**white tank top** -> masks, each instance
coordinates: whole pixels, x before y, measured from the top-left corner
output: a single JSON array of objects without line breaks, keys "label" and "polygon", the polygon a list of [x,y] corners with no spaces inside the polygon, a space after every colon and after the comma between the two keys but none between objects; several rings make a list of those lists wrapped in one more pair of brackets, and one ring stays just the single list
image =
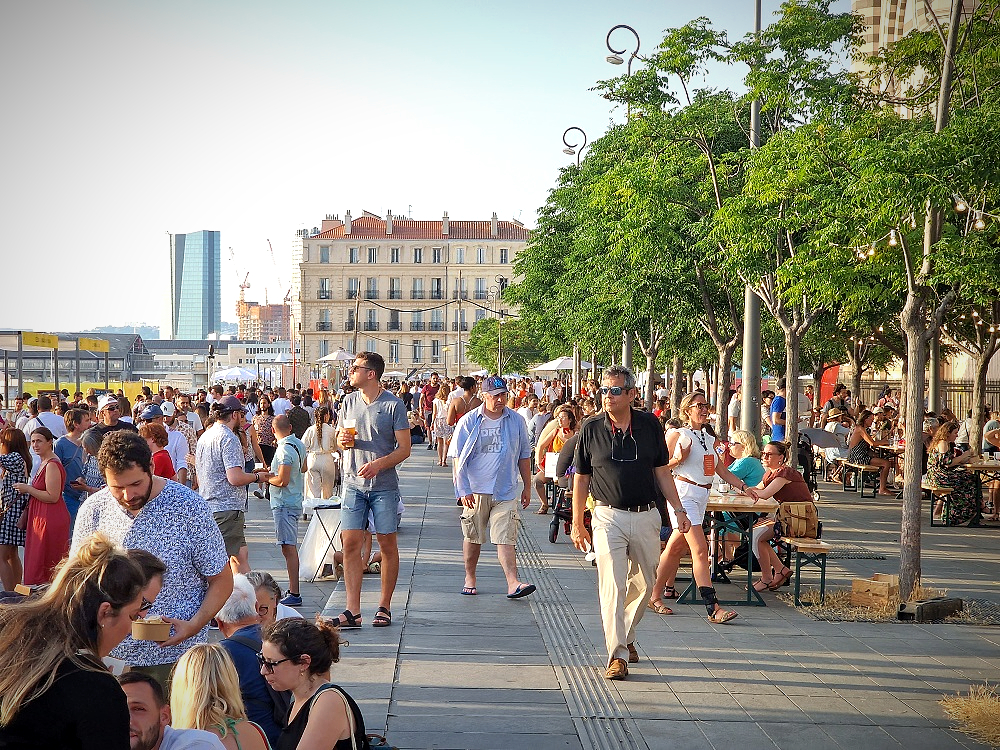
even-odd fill
[{"label": "white tank top", "polygon": [[673,469],[673,473],[686,478],[700,485],[712,484],[714,473],[706,476],[704,457],[710,455],[717,461],[714,451],[715,438],[703,430],[695,431],[688,427],[678,428],[679,438],[675,448],[675,456],[680,456],[680,448],[689,447],[688,456]]}]

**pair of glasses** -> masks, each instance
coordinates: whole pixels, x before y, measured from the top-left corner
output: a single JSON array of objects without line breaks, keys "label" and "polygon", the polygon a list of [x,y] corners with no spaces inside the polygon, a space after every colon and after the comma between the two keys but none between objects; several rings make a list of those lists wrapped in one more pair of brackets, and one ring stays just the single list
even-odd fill
[{"label": "pair of glasses", "polygon": [[709,405],[704,402],[700,402],[691,404],[690,408],[705,409],[709,409]]},{"label": "pair of glasses", "polygon": [[256,654],[259,666],[269,674],[273,674],[276,666],[288,661],[294,661],[294,657],[290,657],[276,661],[269,660],[259,652]]},{"label": "pair of glasses", "polygon": [[144,614],[148,612],[152,607],[154,603],[150,602],[143,597],[142,603],[137,613],[129,616],[131,621],[135,622],[139,620],[143,619]]},{"label": "pair of glasses", "polygon": [[119,411],[119,407],[116,405],[109,405],[104,408],[108,411]]},{"label": "pair of glasses", "polygon": [[773,451],[763,451],[761,455],[764,456],[777,456],[779,457],[783,455],[779,452]]},{"label": "pair of glasses", "polygon": [[373,368],[368,367],[361,365],[353,365],[349,368],[349,372],[352,373],[360,369],[367,370],[371,371]]},{"label": "pair of glasses", "polygon": [[627,432],[616,433],[613,437],[611,453],[611,460],[619,462],[634,462],[638,460],[637,452],[638,450],[636,442],[630,430]]},{"label": "pair of glasses", "polygon": [[625,389],[620,386],[614,386],[608,387],[602,386],[599,390],[602,395],[620,396],[624,393]]}]

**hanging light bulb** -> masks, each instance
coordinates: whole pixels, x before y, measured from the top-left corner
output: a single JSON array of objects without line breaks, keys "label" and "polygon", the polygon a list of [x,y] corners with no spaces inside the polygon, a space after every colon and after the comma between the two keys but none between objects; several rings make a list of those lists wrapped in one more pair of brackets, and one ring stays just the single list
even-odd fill
[{"label": "hanging light bulb", "polygon": [[898,245],[898,240],[897,233],[895,229],[891,229],[890,234],[889,241],[889,245],[894,247]]},{"label": "hanging light bulb", "polygon": [[963,213],[968,210],[968,205],[961,197],[955,196],[955,212]]},{"label": "hanging light bulb", "polygon": [[910,221],[910,225],[911,229],[916,229],[917,225],[917,221],[916,220],[915,215],[911,214]]},{"label": "hanging light bulb", "polygon": [[883,332],[883,326],[880,325],[878,329],[879,332]]},{"label": "hanging light bulb", "polygon": [[875,255],[876,247],[874,243],[873,243],[866,254],[870,257],[872,257]]},{"label": "hanging light bulb", "polygon": [[984,230],[986,225],[983,217],[982,213],[979,213],[973,225],[974,229],[980,231]]},{"label": "hanging light bulb", "polygon": [[975,310],[974,309],[972,313],[973,317],[979,317],[979,315],[978,311]]}]

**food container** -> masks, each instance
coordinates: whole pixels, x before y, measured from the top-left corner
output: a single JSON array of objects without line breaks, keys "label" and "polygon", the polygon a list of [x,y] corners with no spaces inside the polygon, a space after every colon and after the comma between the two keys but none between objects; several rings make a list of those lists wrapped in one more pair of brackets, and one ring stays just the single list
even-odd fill
[{"label": "food container", "polygon": [[141,640],[159,642],[166,641],[170,636],[170,623],[166,622],[159,618],[152,618],[133,622],[132,627],[132,637],[136,640]]}]

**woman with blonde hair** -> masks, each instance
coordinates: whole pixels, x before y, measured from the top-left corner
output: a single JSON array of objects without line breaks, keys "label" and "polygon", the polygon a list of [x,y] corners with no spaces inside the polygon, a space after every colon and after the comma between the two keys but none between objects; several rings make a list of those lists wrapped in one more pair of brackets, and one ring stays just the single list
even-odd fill
[{"label": "woman with blonde hair", "polygon": [[432,434],[437,446],[438,456],[438,466],[447,466],[446,456],[454,428],[448,424],[447,416],[448,412],[448,396],[451,390],[447,382],[443,382],[437,392],[432,402]]},{"label": "woman with blonde hair", "polygon": [[261,728],[248,720],[239,685],[239,678],[232,660],[224,648],[216,644],[197,644],[187,651],[178,661],[173,670],[170,701],[173,727],[179,729],[198,729],[208,731],[218,736],[226,750],[268,750],[269,744]]},{"label": "woman with blonde hair", "polygon": [[578,419],[575,411],[570,405],[559,405],[554,412],[554,418],[546,423],[537,441],[535,452],[535,460],[538,470],[534,477],[533,483],[540,502],[540,507],[536,514],[543,515],[548,514],[548,506],[546,492],[546,484],[548,480],[545,474],[545,462],[547,453],[559,453],[564,444],[577,433]]},{"label": "woman with blonde hair", "polygon": [[335,439],[336,431],[332,423],[332,412],[328,406],[319,406],[314,411],[314,424],[307,429],[302,438],[307,451],[307,464],[306,491],[308,497],[327,499],[334,497],[334,489],[337,483],[339,455],[336,448]]},{"label": "woman with blonde hair", "polygon": [[0,746],[50,748],[73,747],[89,750],[130,750],[129,715],[125,694],[101,660],[130,633],[132,622],[141,618],[150,606],[142,594],[148,582],[139,564],[106,537],[97,533],[83,544],[75,555],[61,564],[52,583],[42,595],[14,604],[0,605]]}]

